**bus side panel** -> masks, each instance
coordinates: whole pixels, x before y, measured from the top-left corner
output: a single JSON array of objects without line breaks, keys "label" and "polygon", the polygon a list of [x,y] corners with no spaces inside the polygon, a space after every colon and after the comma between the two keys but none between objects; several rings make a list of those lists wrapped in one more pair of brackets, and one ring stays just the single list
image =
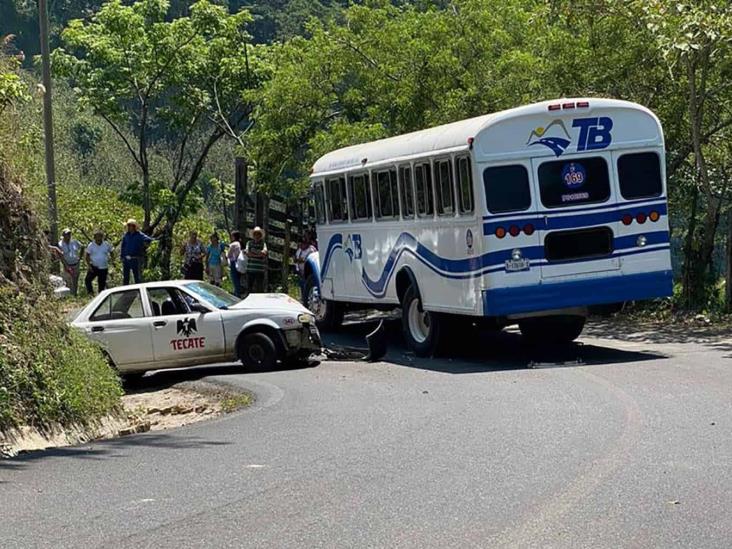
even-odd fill
[{"label": "bus side panel", "polygon": [[397,274],[404,268],[410,269],[415,276],[424,305],[428,310],[473,315],[480,315],[480,279],[478,239],[474,235],[480,230],[473,220],[450,219],[354,224],[330,227],[344,232],[330,232],[322,229],[323,240],[328,242],[326,251],[321,253],[322,260],[324,297],[345,302],[399,305],[396,287]]}]

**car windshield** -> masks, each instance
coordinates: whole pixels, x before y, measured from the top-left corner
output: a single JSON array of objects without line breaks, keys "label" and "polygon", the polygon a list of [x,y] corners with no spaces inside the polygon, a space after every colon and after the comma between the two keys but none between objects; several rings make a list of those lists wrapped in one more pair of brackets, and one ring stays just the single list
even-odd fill
[{"label": "car windshield", "polygon": [[204,282],[196,282],[185,285],[187,289],[196,296],[220,309],[225,309],[240,302],[239,299],[220,288]]}]

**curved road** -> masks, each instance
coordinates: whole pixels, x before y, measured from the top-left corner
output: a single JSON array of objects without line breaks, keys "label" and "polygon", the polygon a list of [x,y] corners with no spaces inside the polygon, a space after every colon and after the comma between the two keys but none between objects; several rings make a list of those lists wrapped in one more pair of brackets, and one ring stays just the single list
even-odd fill
[{"label": "curved road", "polygon": [[[314,368],[247,374],[234,365],[152,374],[143,382],[156,386],[202,377],[251,389],[258,397],[255,406],[226,417],[169,432],[153,433],[24,456],[0,463],[0,547],[563,547],[732,547],[732,345],[717,339],[651,334],[636,343],[586,336],[581,344],[559,349],[525,349],[515,334],[471,334],[471,347],[450,358],[423,360],[408,356],[396,339],[385,362],[374,364],[326,362]],[[358,341],[359,326],[339,339]],[[609,328],[595,326],[591,331],[607,337]]]}]

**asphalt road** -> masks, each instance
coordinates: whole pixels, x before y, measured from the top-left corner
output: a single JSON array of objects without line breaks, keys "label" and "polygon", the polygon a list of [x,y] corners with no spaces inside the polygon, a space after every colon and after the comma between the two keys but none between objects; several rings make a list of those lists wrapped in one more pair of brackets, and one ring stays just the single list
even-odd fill
[{"label": "asphalt road", "polygon": [[[515,334],[466,336],[470,346],[450,358],[417,360],[405,354],[396,337],[386,362],[375,364],[325,362],[315,368],[248,374],[234,366],[156,373],[144,381],[152,386],[205,377],[254,390],[258,398],[253,408],[219,419],[160,434],[154,433],[23,456],[0,464],[0,546],[7,547],[549,547],[732,547],[732,344],[719,337],[684,330],[627,335],[627,330],[599,325],[577,345],[554,349],[526,349]],[[357,339],[358,327],[339,340]]]}]

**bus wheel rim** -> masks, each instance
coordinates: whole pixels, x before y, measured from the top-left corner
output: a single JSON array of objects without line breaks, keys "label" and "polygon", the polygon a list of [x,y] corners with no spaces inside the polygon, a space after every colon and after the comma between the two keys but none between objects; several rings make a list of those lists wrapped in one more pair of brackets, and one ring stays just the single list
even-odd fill
[{"label": "bus wheel rim", "polygon": [[414,299],[410,304],[408,312],[408,324],[412,338],[418,343],[423,343],[429,338],[430,330],[429,313],[426,311],[420,311],[420,304],[418,299]]}]

